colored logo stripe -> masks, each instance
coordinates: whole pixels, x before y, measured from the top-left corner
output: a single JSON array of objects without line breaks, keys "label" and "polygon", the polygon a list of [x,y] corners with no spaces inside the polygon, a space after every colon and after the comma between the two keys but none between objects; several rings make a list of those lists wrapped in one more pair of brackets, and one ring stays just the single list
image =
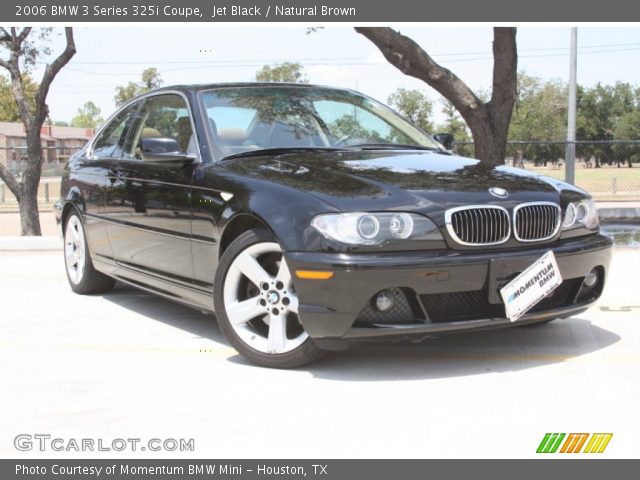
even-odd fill
[{"label": "colored logo stripe", "polygon": [[544,437],[537,450],[537,453],[555,453],[566,434],[564,433],[546,433]]},{"label": "colored logo stripe", "polygon": [[[538,453],[581,453],[603,453],[608,445],[613,435],[612,433],[570,433],[568,437],[566,433],[546,433],[543,438],[536,451]],[[563,445],[558,452],[561,443]],[[586,447],[582,449],[586,442]],[[567,437],[563,443],[561,442]]]},{"label": "colored logo stripe", "polygon": [[586,433],[571,433],[561,448],[560,453],[579,453],[590,434]]},{"label": "colored logo stripe", "polygon": [[603,453],[609,442],[612,436],[612,433],[594,433],[588,443],[583,453]]}]

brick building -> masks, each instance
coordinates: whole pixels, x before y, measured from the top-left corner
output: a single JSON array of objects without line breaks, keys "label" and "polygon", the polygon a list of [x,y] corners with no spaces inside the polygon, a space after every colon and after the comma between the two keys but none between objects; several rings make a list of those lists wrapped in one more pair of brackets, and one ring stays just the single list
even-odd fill
[{"label": "brick building", "polygon": [[[94,129],[45,125],[41,131],[41,142],[43,157],[43,165],[63,163],[68,159],[70,155],[84,146],[94,133]],[[0,163],[12,171],[20,168],[20,164],[26,160],[26,135],[24,125],[18,122],[0,122]]]}]

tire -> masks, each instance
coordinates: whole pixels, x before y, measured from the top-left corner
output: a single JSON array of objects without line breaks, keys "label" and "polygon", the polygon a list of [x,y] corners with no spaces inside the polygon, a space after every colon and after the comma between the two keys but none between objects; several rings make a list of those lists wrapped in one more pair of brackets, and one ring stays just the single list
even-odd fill
[{"label": "tire", "polygon": [[271,368],[294,368],[318,360],[324,353],[305,332],[298,317],[298,300],[293,289],[290,272],[282,256],[282,250],[271,234],[263,230],[251,230],[242,234],[232,242],[222,256],[214,279],[214,305],[219,325],[230,344],[243,356],[255,364]]},{"label": "tire", "polygon": [[95,270],[89,252],[83,225],[80,217],[78,213],[74,211],[67,217],[64,233],[64,249],[65,269],[70,287],[75,293],[82,294],[89,294],[104,293],[112,289],[115,283],[115,280]]}]

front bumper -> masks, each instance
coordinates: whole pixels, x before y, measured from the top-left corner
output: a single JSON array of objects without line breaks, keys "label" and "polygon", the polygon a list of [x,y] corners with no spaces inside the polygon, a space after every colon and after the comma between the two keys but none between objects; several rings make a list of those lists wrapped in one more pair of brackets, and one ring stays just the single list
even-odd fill
[{"label": "front bumper", "polygon": [[[426,336],[443,333],[504,327],[572,316],[585,310],[600,294],[608,272],[612,249],[611,240],[601,234],[558,241],[552,246],[533,246],[525,250],[485,251],[481,252],[452,250],[345,254],[305,252],[289,252],[285,254],[290,270],[316,270],[333,272],[333,277],[328,280],[307,280],[294,277],[294,285],[300,301],[299,311],[302,324],[312,338],[320,340],[355,340]],[[564,282],[554,293],[555,298],[545,299],[517,321],[511,322],[505,318],[504,307],[498,293],[499,288],[549,250],[553,250]],[[363,321],[363,311],[372,312],[371,303],[373,297],[384,289],[406,292],[411,312],[408,319],[405,308],[401,321]],[[595,268],[601,274],[598,288],[590,295],[582,295],[582,279]],[[461,300],[469,303],[466,311],[461,311]]]}]

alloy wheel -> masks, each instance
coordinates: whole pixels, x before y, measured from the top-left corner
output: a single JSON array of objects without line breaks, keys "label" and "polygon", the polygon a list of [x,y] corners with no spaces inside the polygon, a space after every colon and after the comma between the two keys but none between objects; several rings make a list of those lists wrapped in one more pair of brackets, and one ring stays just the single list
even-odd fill
[{"label": "alloy wheel", "polygon": [[86,249],[82,224],[77,215],[72,215],[69,219],[65,230],[64,247],[66,268],[70,281],[74,284],[79,284],[82,280],[85,268]]},{"label": "alloy wheel", "polygon": [[283,256],[280,246],[274,242],[261,242],[252,245],[241,251],[233,260],[227,272],[223,288],[224,306],[229,322],[237,336],[248,346],[262,353],[273,354],[282,354],[294,350],[306,341],[308,336],[300,324],[298,312],[298,298],[294,290],[290,271]]}]

